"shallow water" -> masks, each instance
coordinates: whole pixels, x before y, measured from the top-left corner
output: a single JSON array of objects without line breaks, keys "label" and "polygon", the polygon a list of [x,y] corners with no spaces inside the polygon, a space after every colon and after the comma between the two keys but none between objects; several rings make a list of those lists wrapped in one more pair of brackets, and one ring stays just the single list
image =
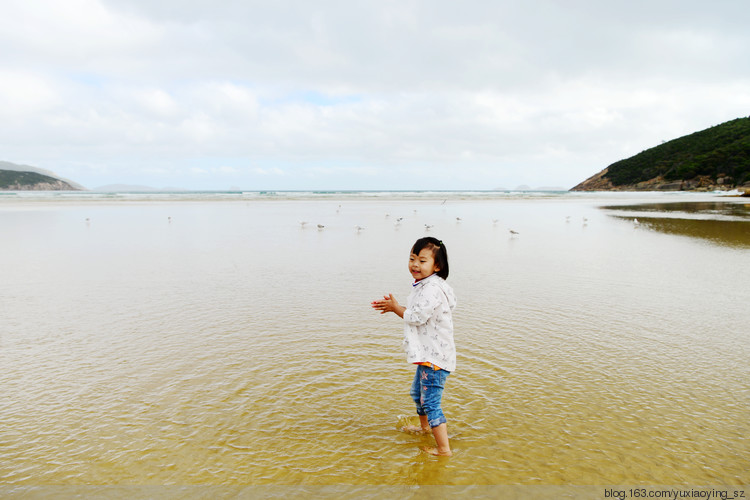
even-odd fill
[{"label": "shallow water", "polygon": [[[0,484],[9,485],[498,485],[750,485],[750,330],[747,326],[750,268],[748,247],[684,232],[676,234],[598,207],[660,202],[661,197],[557,196],[526,198],[451,196],[422,198],[394,195],[382,198],[154,200],[4,199],[0,202],[0,387],[4,388],[0,416]],[[454,317],[459,368],[449,377],[443,402],[455,455],[449,459],[431,457],[418,450],[431,439],[399,433],[401,424],[415,420],[408,392],[413,370],[400,352],[400,319],[372,312],[368,302],[389,291],[404,300],[411,286],[406,266],[410,244],[427,233],[443,239],[450,253],[450,281],[460,301]]]},{"label": "shallow water", "polygon": [[713,200],[711,201],[675,201],[655,203],[644,203],[633,205],[618,205],[603,207],[608,211],[649,229],[666,233],[705,239],[721,245],[745,248],[750,248],[750,202],[738,200],[729,201]]}]

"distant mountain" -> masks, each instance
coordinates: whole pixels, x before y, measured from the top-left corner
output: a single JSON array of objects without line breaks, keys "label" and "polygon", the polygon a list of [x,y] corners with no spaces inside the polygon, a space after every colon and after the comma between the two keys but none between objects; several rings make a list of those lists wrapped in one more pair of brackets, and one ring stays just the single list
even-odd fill
[{"label": "distant mountain", "polygon": [[4,161],[0,161],[0,190],[19,191],[33,190],[40,191],[60,190],[65,191],[74,191],[85,190],[84,187],[74,182],[59,177],[51,171],[26,165],[20,165]]},{"label": "distant mountain", "polygon": [[709,191],[723,189],[750,188],[750,117],[736,119],[665,143],[613,164],[571,189],[573,191],[616,190],[697,190]]}]

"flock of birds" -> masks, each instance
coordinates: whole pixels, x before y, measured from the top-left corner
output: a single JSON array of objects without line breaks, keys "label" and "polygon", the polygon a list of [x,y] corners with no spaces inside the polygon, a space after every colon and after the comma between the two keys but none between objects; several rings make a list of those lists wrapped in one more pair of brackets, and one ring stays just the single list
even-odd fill
[{"label": "flock of birds", "polygon": [[[511,239],[521,233],[513,229],[508,229]],[[394,224],[395,227],[399,227],[404,219],[404,217],[398,217]],[[358,233],[366,229],[364,226],[358,225],[353,226]],[[425,231],[428,232],[434,227],[434,224],[424,224]],[[306,228],[309,223],[308,221],[300,221],[299,223],[301,228]],[[582,224],[585,228],[588,224],[588,220],[586,217],[582,217]],[[318,230],[320,231],[324,230],[326,226],[323,224],[316,224]],[[633,218],[633,223],[635,227],[639,227],[640,223],[637,218]],[[85,218],[86,225],[90,225],[91,221],[90,218]],[[461,217],[455,217],[457,223],[463,222]],[[500,219],[493,219],[493,225],[497,225]],[[341,205],[337,206],[336,213],[340,213]],[[566,223],[569,223],[571,216],[566,216]],[[167,219],[171,225],[172,219],[170,215]],[[386,219],[390,217],[390,214],[385,214]],[[415,215],[418,210],[414,210]],[[441,204],[445,205],[445,201]]]},{"label": "flock of birds", "polygon": [[[508,229],[511,238],[517,237],[521,233],[513,229]],[[398,228],[404,220],[404,217],[398,217],[394,223],[394,227]],[[424,227],[426,232],[428,232],[435,227],[434,224],[426,224],[425,222]],[[363,226],[359,225],[355,225],[354,228],[357,233],[367,229]],[[308,221],[300,221],[299,223],[301,228],[306,228],[309,223]],[[322,231],[327,227],[323,224],[318,223],[316,226],[319,231]],[[585,228],[588,224],[588,220],[586,217],[582,217],[582,224]],[[493,225],[497,225],[500,219],[492,219]],[[456,222],[461,223],[463,219],[460,217],[456,217]],[[566,223],[570,223],[571,216],[566,216]],[[337,206],[336,213],[340,213],[341,205]],[[634,225],[638,226],[639,223],[637,219],[634,219]],[[390,219],[390,214],[386,213],[385,217]],[[414,210],[415,215],[418,210]],[[445,200],[444,202],[441,204],[445,204]]]}]

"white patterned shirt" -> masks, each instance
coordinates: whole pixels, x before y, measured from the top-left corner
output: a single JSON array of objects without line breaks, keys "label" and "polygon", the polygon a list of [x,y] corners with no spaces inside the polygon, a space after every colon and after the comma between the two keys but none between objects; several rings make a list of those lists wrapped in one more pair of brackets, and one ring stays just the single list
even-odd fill
[{"label": "white patterned shirt", "polygon": [[413,288],[407,300],[407,305],[403,317],[405,322],[403,343],[408,363],[429,362],[449,372],[454,371],[456,366],[456,351],[454,342],[452,312],[456,305],[456,297],[452,289],[443,278],[435,274],[413,284]]}]

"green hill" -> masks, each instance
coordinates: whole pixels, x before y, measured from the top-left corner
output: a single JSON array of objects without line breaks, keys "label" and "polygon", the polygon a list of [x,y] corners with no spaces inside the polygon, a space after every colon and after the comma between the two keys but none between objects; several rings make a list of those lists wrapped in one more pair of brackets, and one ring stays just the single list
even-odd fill
[{"label": "green hill", "polygon": [[735,119],[713,127],[678,138],[642,152],[630,158],[616,162],[572,189],[574,191],[602,190],[697,190],[730,189],[743,186],[750,187],[750,117]]},{"label": "green hill", "polygon": [[59,179],[34,172],[9,170],[0,170],[0,190],[77,190],[73,186]]}]

